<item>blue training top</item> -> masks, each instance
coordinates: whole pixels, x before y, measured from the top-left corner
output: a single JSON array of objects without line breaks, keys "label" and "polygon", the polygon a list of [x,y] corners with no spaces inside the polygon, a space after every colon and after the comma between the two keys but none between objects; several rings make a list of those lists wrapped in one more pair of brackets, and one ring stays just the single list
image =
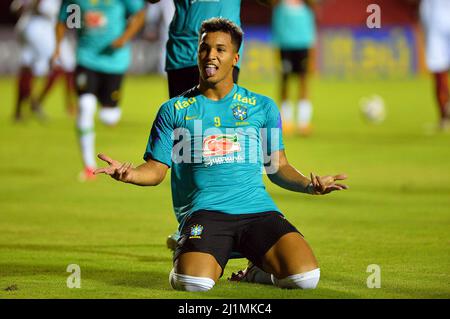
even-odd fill
[{"label": "blue training top", "polygon": [[131,48],[130,43],[121,48],[114,49],[110,46],[114,41],[122,35],[127,26],[127,19],[129,15],[132,15],[143,9],[145,4],[143,0],[63,0],[59,17],[60,22],[66,23],[67,19],[71,19],[71,9],[70,5],[77,5],[81,13],[81,28],[77,30],[78,37],[77,50],[77,64],[92,70],[104,73],[114,74],[125,73],[128,68],[131,61]]},{"label": "blue training top", "polygon": [[212,210],[230,214],[245,214],[279,210],[267,192],[263,183],[262,175],[264,171],[264,155],[269,155],[273,152],[284,149],[282,138],[280,113],[274,101],[268,97],[254,93],[235,84],[232,89],[223,99],[216,101],[208,99],[195,88],[180,96],[171,99],[162,105],[153,124],[144,156],[145,160],[151,158],[172,168],[171,177],[172,196],[174,211],[181,228],[186,217],[198,210]]}]

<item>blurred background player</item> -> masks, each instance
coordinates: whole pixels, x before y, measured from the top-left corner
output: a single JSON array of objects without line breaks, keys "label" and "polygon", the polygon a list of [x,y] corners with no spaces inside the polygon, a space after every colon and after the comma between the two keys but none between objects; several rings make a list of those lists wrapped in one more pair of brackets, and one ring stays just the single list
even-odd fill
[{"label": "blurred background player", "polygon": [[[16,25],[16,29],[21,47],[21,57],[20,61],[21,65],[18,77],[18,94],[15,107],[14,118],[17,122],[23,119],[22,109],[23,103],[27,101],[31,102],[33,78],[45,76],[49,70],[49,62],[55,49],[55,42],[54,27],[56,23],[56,16],[60,6],[60,1],[52,0],[14,0],[11,5],[11,10],[20,16]],[[38,104],[33,104],[32,111],[36,114],[41,117],[42,113]]]},{"label": "blurred background player", "polygon": [[[98,101],[102,107],[99,114],[100,120],[105,124],[111,126],[117,124],[121,117],[121,110],[119,106],[120,90],[124,74],[129,66],[131,58],[131,48],[128,42],[143,26],[145,22],[145,5],[144,0],[118,0],[100,1],[78,0],[64,0],[60,10],[59,21],[56,28],[57,44],[61,42],[65,33],[69,4],[78,4],[81,14],[81,28],[77,30],[77,56],[76,83],[79,107],[78,111],[77,126],[84,168],[80,176],[80,180],[88,180],[96,178],[92,172],[96,169],[94,119]],[[52,61],[56,61],[60,55],[57,45]]]},{"label": "blurred background player", "polygon": [[298,131],[301,135],[309,135],[311,130],[311,121],[313,109],[309,99],[308,84],[308,69],[310,50],[315,43],[316,31],[314,13],[312,9],[312,1],[302,0],[281,0],[275,2],[276,4],[273,10],[272,21],[272,28],[274,43],[275,47],[279,49],[279,53],[281,60],[281,80],[280,87],[281,109],[283,124],[283,128],[286,134],[290,134],[294,132],[294,109],[289,99],[288,80],[290,75],[298,75],[297,127]]},{"label": "blurred background player", "polygon": [[146,35],[151,39],[149,40],[157,39],[158,41],[159,57],[158,61],[157,70],[159,74],[166,75],[165,69],[166,49],[166,45],[168,40],[169,26],[174,14],[175,10],[173,0],[162,0],[156,3],[150,3],[147,8],[146,24],[145,31]]},{"label": "blurred background player", "polygon": [[[33,96],[32,101],[32,107],[35,109],[43,109],[42,105],[45,99],[51,91],[59,77],[63,77],[65,84],[65,107],[68,114],[73,116],[76,112],[76,96],[74,78],[74,73],[76,65],[75,49],[73,43],[70,41],[68,36],[65,36],[61,42],[59,48],[59,57],[55,64],[51,69],[46,79],[46,82],[44,86],[37,96]],[[53,28],[52,33],[53,38],[55,33]],[[54,1],[61,3],[61,1],[55,0]]]},{"label": "blurred background player", "polygon": [[[173,0],[175,7],[175,13],[171,22],[169,29],[165,67],[168,79],[169,98],[175,97],[197,85],[199,81],[199,72],[197,62],[198,34],[202,22],[208,18],[221,16],[228,19],[240,26],[240,18],[241,0],[226,0],[204,1],[178,0]],[[236,84],[238,79],[240,63],[233,69],[233,79]],[[148,2],[153,3],[161,2],[158,0],[147,0]],[[242,55],[242,47],[240,53]]]},{"label": "blurred background player", "polygon": [[440,130],[448,130],[450,125],[450,111],[448,73],[450,69],[450,0],[422,0],[420,4],[420,17],[425,31],[426,47],[426,61],[428,68],[433,74],[436,98],[439,107],[440,121]]}]

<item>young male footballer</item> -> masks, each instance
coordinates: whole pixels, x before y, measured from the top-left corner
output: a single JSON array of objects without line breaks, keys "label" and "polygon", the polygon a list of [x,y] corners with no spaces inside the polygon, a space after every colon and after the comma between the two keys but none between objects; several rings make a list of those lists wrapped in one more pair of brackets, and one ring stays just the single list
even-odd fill
[{"label": "young male footballer", "polygon": [[[197,62],[197,52],[200,27],[203,21],[215,17],[221,17],[226,18],[240,26],[241,5],[241,0],[226,0],[204,1],[178,0],[173,0],[175,11],[169,28],[166,54],[165,69],[167,73],[169,96],[171,98],[176,97],[195,86],[199,83],[200,74]],[[169,249],[175,250],[177,241],[180,235],[178,230],[168,236],[166,243]],[[233,82],[238,84],[240,65],[240,61],[233,67]],[[260,4],[265,5],[270,4],[272,0],[259,0]],[[161,1],[159,0],[146,0],[153,4]],[[243,50],[243,44],[239,49],[240,56],[242,56]],[[233,254],[233,258],[242,257],[238,254]]]},{"label": "young male footballer", "polygon": [[95,174],[104,173],[119,181],[145,186],[155,186],[162,182],[168,169],[172,168],[171,177],[173,205],[180,225],[181,236],[175,250],[173,268],[169,277],[171,286],[176,290],[197,291],[209,291],[221,277],[232,250],[240,253],[265,272],[270,273],[274,285],[283,288],[313,289],[318,285],[320,270],[313,252],[299,231],[286,220],[265,189],[262,179],[263,166],[272,182],[289,190],[311,194],[324,194],[348,187],[335,181],[346,179],[346,175],[326,176],[321,177],[311,174],[310,180],[290,165],[286,157],[282,140],[280,115],[276,104],[268,97],[254,93],[233,83],[233,69],[239,60],[239,50],[243,35],[241,29],[235,23],[223,18],[213,18],[202,22],[198,48],[199,84],[183,94],[170,100],[162,105],[153,124],[144,157],[146,162],[137,167],[114,160],[101,153],[98,157],[108,163],[108,167],[96,169]]}]

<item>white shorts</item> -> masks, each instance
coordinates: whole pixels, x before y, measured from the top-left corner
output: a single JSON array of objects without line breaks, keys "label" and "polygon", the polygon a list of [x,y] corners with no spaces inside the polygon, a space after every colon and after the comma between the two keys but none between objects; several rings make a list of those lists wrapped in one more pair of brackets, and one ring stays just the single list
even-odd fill
[{"label": "white shorts", "polygon": [[46,19],[33,17],[29,21],[23,32],[23,43],[21,55],[21,64],[31,68],[34,75],[39,76],[43,76],[48,73],[50,60],[55,50],[55,31],[54,26],[51,22],[49,23]]},{"label": "white shorts", "polygon": [[448,31],[432,29],[426,30],[426,62],[428,67],[430,71],[434,73],[448,71],[450,68],[450,32]]}]

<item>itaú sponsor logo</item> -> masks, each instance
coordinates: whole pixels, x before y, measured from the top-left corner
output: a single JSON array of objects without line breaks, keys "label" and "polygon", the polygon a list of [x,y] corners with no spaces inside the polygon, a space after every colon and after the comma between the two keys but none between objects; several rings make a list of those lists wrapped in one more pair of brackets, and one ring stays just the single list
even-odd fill
[{"label": "ita\u00fa sponsor logo", "polygon": [[222,134],[220,135],[211,135],[206,137],[203,141],[203,157],[217,156],[221,156],[232,153],[241,151],[240,143],[239,143],[237,134],[232,135]]}]

